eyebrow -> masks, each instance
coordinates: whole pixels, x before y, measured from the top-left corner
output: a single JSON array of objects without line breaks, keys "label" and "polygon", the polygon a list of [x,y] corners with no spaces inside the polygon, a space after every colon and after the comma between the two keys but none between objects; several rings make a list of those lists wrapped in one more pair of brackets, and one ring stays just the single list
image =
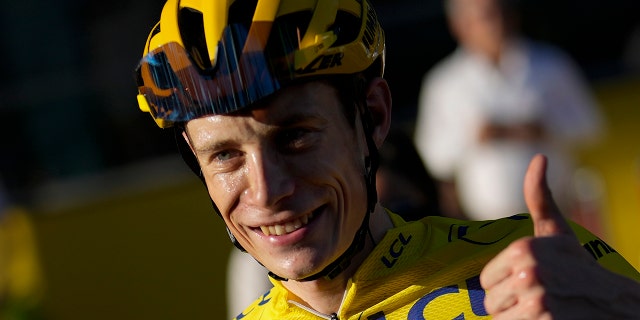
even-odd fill
[{"label": "eyebrow", "polygon": [[226,140],[218,141],[211,143],[208,140],[203,146],[199,146],[194,148],[196,153],[203,153],[212,152],[216,150],[221,150],[230,148],[238,144],[229,139],[224,139]]},{"label": "eyebrow", "polygon": [[289,127],[296,124],[301,123],[312,121],[319,121],[327,124],[328,120],[314,112],[300,112],[302,113],[297,113],[289,116],[283,119],[277,123],[277,126],[284,127]]},{"label": "eyebrow", "polygon": [[[294,113],[281,116],[275,116],[268,120],[275,126],[282,127],[287,127],[303,122],[307,122],[316,119],[321,121],[325,123],[329,121],[324,117],[314,111],[309,111],[311,108],[310,103],[306,103],[301,110]],[[240,111],[235,115],[243,116],[252,117],[252,111],[259,110],[263,110],[269,107],[269,104],[264,104],[266,105],[256,107],[249,110],[244,110]]]}]

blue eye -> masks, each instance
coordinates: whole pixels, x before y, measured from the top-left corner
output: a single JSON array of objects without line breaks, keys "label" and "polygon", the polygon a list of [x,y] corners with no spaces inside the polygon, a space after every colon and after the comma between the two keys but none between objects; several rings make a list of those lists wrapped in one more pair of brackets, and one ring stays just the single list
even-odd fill
[{"label": "blue eye", "polygon": [[216,153],[214,157],[216,161],[222,162],[231,160],[233,158],[238,156],[240,152],[238,151],[230,150],[227,150],[223,151]]},{"label": "blue eye", "polygon": [[223,161],[230,159],[231,155],[229,152],[222,152],[217,154],[216,155],[216,160]]}]

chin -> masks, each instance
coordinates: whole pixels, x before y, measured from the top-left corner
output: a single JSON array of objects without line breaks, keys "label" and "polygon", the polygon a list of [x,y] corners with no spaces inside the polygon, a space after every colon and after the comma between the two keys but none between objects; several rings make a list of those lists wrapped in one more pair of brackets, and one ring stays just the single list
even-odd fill
[{"label": "chin", "polygon": [[[313,264],[309,265],[308,263],[304,265],[294,266],[280,266],[279,268],[269,269],[274,273],[279,276],[284,278],[294,280],[298,280],[303,279],[318,273],[323,270],[327,266],[317,264]],[[309,260],[305,260],[308,262]]]}]

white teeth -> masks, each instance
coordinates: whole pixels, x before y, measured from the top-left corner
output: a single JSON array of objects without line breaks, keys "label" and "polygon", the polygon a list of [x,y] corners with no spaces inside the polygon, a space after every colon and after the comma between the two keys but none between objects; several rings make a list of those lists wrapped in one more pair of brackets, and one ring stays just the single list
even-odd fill
[{"label": "white teeth", "polygon": [[295,225],[291,223],[286,223],[284,227],[285,232],[288,233],[292,232],[298,229],[302,225]]},{"label": "white teeth", "polygon": [[312,217],[312,214],[308,214],[298,219],[288,222],[284,224],[280,225],[260,226],[261,231],[267,236],[274,235],[278,235],[278,236],[290,233],[295,231],[307,224]]}]

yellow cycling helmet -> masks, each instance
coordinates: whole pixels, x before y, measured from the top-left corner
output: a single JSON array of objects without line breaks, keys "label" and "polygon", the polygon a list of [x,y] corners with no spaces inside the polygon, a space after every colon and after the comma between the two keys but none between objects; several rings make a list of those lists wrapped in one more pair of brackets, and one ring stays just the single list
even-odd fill
[{"label": "yellow cycling helmet", "polygon": [[384,69],[384,35],[374,10],[366,0],[168,0],[163,9],[160,21],[149,35],[142,59],[136,69],[136,78],[138,86],[138,102],[141,110],[150,113],[161,128],[210,114],[226,114],[246,107],[275,92],[292,81],[308,77],[339,74],[354,74],[370,69],[381,77]]}]

